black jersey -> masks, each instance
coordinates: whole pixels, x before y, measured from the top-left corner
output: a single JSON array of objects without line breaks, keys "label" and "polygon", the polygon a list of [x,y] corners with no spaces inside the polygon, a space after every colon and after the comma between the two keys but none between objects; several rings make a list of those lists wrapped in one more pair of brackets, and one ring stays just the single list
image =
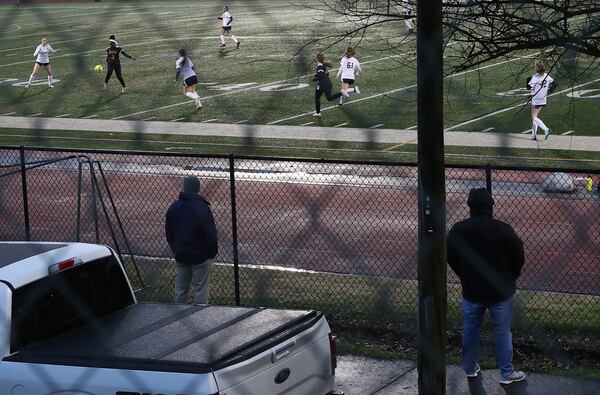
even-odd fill
[{"label": "black jersey", "polygon": [[106,49],[107,56],[106,61],[108,63],[120,63],[120,53],[123,51],[121,47],[117,46],[114,47],[112,46]]},{"label": "black jersey", "polygon": [[326,66],[322,64],[318,64],[317,66],[316,73],[313,79],[313,81],[317,81],[318,82],[318,86],[322,86],[324,87],[330,85],[331,85],[331,81],[329,77],[329,73],[327,70]]}]

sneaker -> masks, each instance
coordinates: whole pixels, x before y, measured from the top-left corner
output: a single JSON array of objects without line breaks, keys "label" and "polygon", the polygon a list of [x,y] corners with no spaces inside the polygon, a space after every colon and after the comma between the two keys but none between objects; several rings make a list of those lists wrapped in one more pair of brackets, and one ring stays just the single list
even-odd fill
[{"label": "sneaker", "polygon": [[547,140],[551,132],[551,129],[549,128],[545,131],[544,136],[544,140]]},{"label": "sneaker", "polygon": [[530,138],[530,140],[537,140],[536,136],[535,135],[531,135]]},{"label": "sneaker", "polygon": [[311,115],[314,117],[321,117],[321,113],[318,113],[316,112]]},{"label": "sneaker", "polygon": [[341,92],[343,96],[347,98],[349,97],[349,93],[345,90],[341,90],[340,92]]},{"label": "sneaker", "polygon": [[227,46],[225,44],[221,44],[220,43],[219,48],[224,48]]},{"label": "sneaker", "polygon": [[236,44],[236,48],[237,50],[240,46],[240,42],[239,40]]},{"label": "sneaker", "polygon": [[123,94],[125,94],[127,90],[126,91],[126,87],[122,87],[121,92]]},{"label": "sneaker", "polygon": [[355,87],[355,92],[356,94],[360,94],[359,88],[356,86]]},{"label": "sneaker", "polygon": [[512,384],[510,383],[521,381],[525,379],[525,373],[522,371],[513,371],[510,375],[506,376],[501,376],[499,382],[501,384]]},{"label": "sneaker", "polygon": [[478,364],[476,364],[476,368],[475,368],[474,372],[468,373],[466,373],[466,376],[469,378],[474,378],[478,376],[478,374],[481,370],[480,365]]}]

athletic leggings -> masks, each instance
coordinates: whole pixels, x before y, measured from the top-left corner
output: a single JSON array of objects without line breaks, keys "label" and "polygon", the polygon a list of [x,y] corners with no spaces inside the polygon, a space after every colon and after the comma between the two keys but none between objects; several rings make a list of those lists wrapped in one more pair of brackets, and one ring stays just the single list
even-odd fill
[{"label": "athletic leggings", "polygon": [[113,70],[116,74],[117,78],[120,82],[123,88],[124,87],[126,86],[122,76],[120,63],[107,63],[107,72],[105,80],[105,84],[106,82],[107,84],[110,79],[113,72]]},{"label": "athletic leggings", "polygon": [[321,107],[320,98],[324,93],[328,101],[332,101],[337,99],[342,95],[341,91],[334,94],[332,94],[332,86],[330,85],[327,87],[323,89],[325,90],[317,89],[315,92],[315,103],[316,113],[320,113]]}]

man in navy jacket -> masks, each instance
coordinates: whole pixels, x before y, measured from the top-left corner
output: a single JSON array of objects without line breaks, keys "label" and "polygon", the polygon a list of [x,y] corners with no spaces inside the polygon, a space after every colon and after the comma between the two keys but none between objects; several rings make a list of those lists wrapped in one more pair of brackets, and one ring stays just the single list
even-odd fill
[{"label": "man in navy jacket", "polygon": [[200,193],[200,182],[198,178],[193,176],[189,176],[184,179],[183,190],[179,195],[179,199],[172,204],[167,211],[165,225],[167,242],[175,256],[177,266],[174,302],[185,303],[187,300],[190,284],[193,283],[194,293],[194,303],[205,305],[208,301],[208,284],[212,259],[218,254],[218,247],[217,232],[212,211],[208,202]]},{"label": "man in navy jacket", "polygon": [[447,244],[447,262],[460,279],[462,287],[462,299],[463,327],[461,364],[468,377],[476,377],[480,369],[477,360],[479,345],[480,331],[485,311],[489,309],[494,333],[496,362],[500,371],[500,384],[507,384],[525,379],[525,374],[521,371],[515,371],[512,362],[513,353],[511,327],[513,303],[513,298],[516,288],[516,280],[519,276],[524,263],[523,243],[509,224],[494,219],[492,210],[494,201],[488,190],[484,188],[470,190],[467,203],[470,209],[470,218],[456,223],[448,233]]}]

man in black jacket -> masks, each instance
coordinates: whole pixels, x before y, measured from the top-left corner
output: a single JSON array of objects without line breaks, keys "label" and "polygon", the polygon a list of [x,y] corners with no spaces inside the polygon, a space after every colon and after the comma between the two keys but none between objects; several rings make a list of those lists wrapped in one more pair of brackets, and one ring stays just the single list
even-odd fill
[{"label": "man in black jacket", "polygon": [[166,236],[169,245],[175,256],[177,266],[174,301],[180,303],[186,303],[191,282],[193,282],[194,294],[194,303],[205,305],[208,301],[208,281],[213,258],[217,255],[218,249],[217,231],[210,205],[200,193],[200,182],[198,178],[193,176],[189,176],[184,179],[183,190],[179,195],[179,199],[172,204],[167,211],[165,224]]},{"label": "man in black jacket", "polygon": [[477,360],[481,327],[485,311],[489,308],[495,339],[495,352],[496,362],[500,371],[500,384],[507,384],[523,380],[525,376],[524,372],[514,370],[512,363],[513,352],[511,328],[513,298],[516,288],[516,280],[519,276],[524,262],[523,244],[510,225],[493,218],[492,210],[494,201],[488,189],[482,188],[470,190],[467,203],[470,208],[471,217],[455,224],[449,232],[447,242],[447,259],[450,266],[460,279],[462,287],[462,300],[461,304],[463,316],[462,355],[461,364],[468,377],[476,377],[480,369]]}]

